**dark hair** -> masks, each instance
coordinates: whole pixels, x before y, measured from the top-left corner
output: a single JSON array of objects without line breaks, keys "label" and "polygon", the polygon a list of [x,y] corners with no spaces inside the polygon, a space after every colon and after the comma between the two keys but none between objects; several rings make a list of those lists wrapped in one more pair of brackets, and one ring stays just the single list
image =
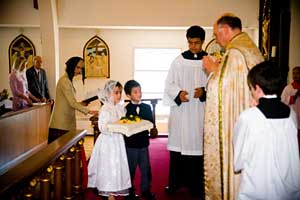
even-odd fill
[{"label": "dark hair", "polygon": [[117,81],[116,85],[114,86],[122,89],[123,87],[121,83]]},{"label": "dark hair", "polygon": [[223,16],[217,20],[217,24],[219,25],[223,25],[226,24],[232,28],[232,29],[236,29],[237,28],[241,30],[242,30],[242,24],[240,18],[239,18],[235,16]]},{"label": "dark hair", "polygon": [[195,25],[193,26],[192,26],[188,29],[186,33],[186,37],[187,39],[190,38],[200,38],[202,42],[203,41],[205,40],[205,32],[203,28],[199,26]]},{"label": "dark hair", "polygon": [[130,95],[131,93],[132,88],[135,87],[141,87],[141,86],[137,81],[133,80],[130,80],[126,82],[124,87],[125,93],[126,95]]},{"label": "dark hair", "polygon": [[67,62],[65,63],[66,65],[66,70],[65,70],[68,75],[69,78],[72,83],[72,80],[74,76],[74,72],[76,67],[79,62],[80,61],[82,60],[83,62],[83,58],[75,56],[76,57],[73,57],[69,58]]},{"label": "dark hair", "polygon": [[295,66],[292,70],[292,71],[297,70],[299,70],[300,72],[300,66]]},{"label": "dark hair", "polygon": [[279,72],[278,67],[273,63],[269,61],[265,61],[261,63],[252,68],[249,72],[247,77],[248,81],[248,85],[254,87],[258,84],[262,90],[263,90],[264,94],[268,95],[275,94],[279,94],[282,86],[282,82],[283,80]]}]

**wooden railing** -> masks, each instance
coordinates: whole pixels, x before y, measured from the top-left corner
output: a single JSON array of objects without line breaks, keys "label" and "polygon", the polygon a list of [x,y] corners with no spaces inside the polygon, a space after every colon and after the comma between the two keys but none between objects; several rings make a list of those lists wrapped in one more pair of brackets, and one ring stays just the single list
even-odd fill
[{"label": "wooden railing", "polygon": [[51,105],[49,104],[39,106],[35,106],[14,112],[9,112],[5,114],[0,117],[0,175],[10,168],[17,164],[26,158],[33,153],[38,151],[47,145],[48,131],[48,125],[51,113]]},{"label": "wooden railing", "polygon": [[[143,99],[140,101],[147,101],[151,103],[152,107],[153,120],[154,122],[153,127],[150,131],[150,135],[152,139],[153,138],[157,137],[158,133],[158,131],[156,125],[156,106],[159,100],[162,100],[159,98],[155,98],[157,99]],[[92,116],[90,119],[92,127],[93,127],[94,135],[94,142],[95,142],[100,133],[100,131],[98,127],[98,116]],[[125,100],[125,102],[129,102],[129,100]]]},{"label": "wooden railing", "polygon": [[0,176],[0,199],[41,199],[45,200],[52,199],[70,199],[76,196],[80,196],[82,191],[82,179],[81,158],[83,139],[86,134],[86,131],[78,131],[71,131],[67,133],[29,157],[17,165],[8,170]]}]

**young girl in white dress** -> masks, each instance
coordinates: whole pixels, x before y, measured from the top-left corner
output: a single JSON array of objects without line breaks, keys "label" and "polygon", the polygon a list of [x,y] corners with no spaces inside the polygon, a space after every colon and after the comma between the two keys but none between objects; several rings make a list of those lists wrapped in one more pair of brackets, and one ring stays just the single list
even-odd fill
[{"label": "young girl in white dress", "polygon": [[99,114],[98,126],[101,132],[95,144],[88,167],[88,187],[97,188],[99,194],[106,199],[113,200],[117,196],[127,196],[129,189],[131,186],[131,182],[123,135],[119,133],[109,132],[107,128],[107,124],[115,122],[125,115],[125,108],[120,103],[122,92],[122,85],[116,81],[110,80],[105,84],[104,88],[99,95],[100,100],[104,103]]}]

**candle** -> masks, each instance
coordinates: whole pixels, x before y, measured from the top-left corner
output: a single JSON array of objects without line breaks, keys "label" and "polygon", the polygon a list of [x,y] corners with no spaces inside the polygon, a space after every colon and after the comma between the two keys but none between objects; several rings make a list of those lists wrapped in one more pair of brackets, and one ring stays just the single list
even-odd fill
[{"label": "candle", "polygon": [[276,46],[272,46],[271,55],[272,58],[276,57]]}]

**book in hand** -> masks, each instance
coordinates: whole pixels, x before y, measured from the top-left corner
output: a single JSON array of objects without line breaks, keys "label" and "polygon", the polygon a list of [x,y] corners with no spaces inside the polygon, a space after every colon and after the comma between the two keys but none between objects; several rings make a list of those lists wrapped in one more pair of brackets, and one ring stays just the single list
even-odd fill
[{"label": "book in hand", "polygon": [[82,101],[84,104],[88,104],[93,101],[98,99],[98,96],[95,96],[91,97]]},{"label": "book in hand", "polygon": [[135,134],[143,131],[148,130],[153,128],[153,123],[147,120],[140,119],[135,121],[136,120],[131,120],[121,119],[114,123],[112,123],[107,125],[109,133],[110,132],[116,132],[121,133],[127,136],[128,137]]},{"label": "book in hand", "polygon": [[45,102],[35,102],[31,104],[34,106],[38,106],[45,105],[47,103]]}]

